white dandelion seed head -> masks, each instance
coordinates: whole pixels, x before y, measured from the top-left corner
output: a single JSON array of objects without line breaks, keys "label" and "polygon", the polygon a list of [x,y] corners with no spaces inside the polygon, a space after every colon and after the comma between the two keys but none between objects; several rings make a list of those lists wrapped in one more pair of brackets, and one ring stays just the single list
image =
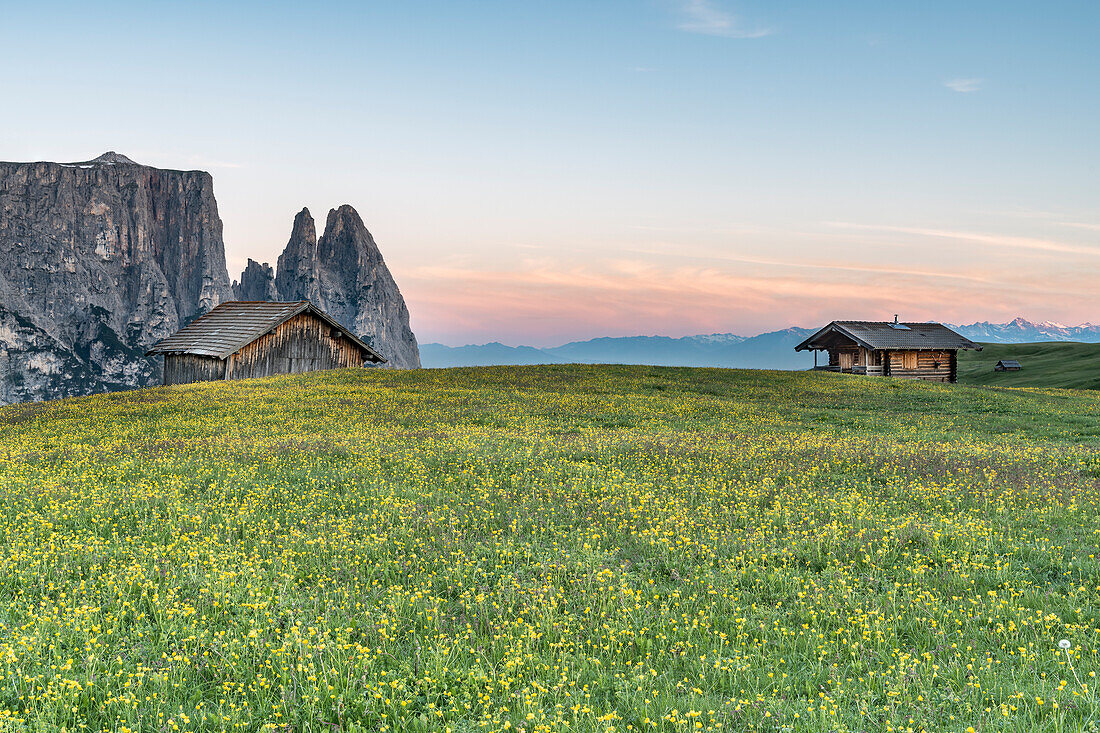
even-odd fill
[{"label": "white dandelion seed head", "polygon": [[1071,646],[1071,642],[1067,639],[1063,639],[1058,642],[1058,646],[1062,649],[1069,649]]}]

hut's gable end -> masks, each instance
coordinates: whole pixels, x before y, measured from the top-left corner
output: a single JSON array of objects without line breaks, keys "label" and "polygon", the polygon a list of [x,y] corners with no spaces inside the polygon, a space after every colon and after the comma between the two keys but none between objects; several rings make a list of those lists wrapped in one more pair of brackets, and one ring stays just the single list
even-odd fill
[{"label": "hut's gable end", "polygon": [[226,361],[225,379],[239,379],[270,376],[276,374],[301,373],[318,370],[364,366],[364,356],[362,348],[324,320],[309,312],[304,312],[284,321],[266,333],[229,356]]},{"label": "hut's gable end", "polygon": [[362,367],[366,363],[385,363],[385,359],[353,333],[308,302],[280,303],[235,301],[220,305],[149,350],[146,355],[161,354],[165,355],[164,384],[175,384],[226,379],[241,379],[337,368]]}]

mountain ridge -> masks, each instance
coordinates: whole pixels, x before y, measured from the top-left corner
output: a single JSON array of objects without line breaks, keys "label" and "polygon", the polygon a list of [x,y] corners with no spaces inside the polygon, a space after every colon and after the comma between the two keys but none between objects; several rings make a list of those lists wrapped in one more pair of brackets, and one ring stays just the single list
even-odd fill
[{"label": "mountain ridge", "polygon": [[[520,365],[575,362],[588,363],[649,364],[663,366],[699,366],[741,368],[801,369],[813,367],[813,354],[794,352],[794,347],[819,329],[794,327],[748,336],[721,333],[679,337],[649,336],[599,337],[552,347],[510,346],[496,342],[455,347],[434,343],[420,344],[423,366],[430,368],[461,366]],[[985,321],[964,325],[945,324],[973,341],[997,343],[1029,343],[1051,341],[1079,341],[1087,343],[1100,343],[1100,325],[1087,323],[1072,327],[1045,321],[1035,322],[1018,317],[1005,323],[995,324]]]},{"label": "mountain ridge", "polygon": [[1048,321],[1033,322],[1018,316],[1010,322],[999,324],[982,321],[967,325],[947,325],[972,340],[1001,343],[1027,343],[1049,341],[1078,341],[1088,343],[1100,342],[1100,326],[1089,322],[1075,326],[1068,326]]}]

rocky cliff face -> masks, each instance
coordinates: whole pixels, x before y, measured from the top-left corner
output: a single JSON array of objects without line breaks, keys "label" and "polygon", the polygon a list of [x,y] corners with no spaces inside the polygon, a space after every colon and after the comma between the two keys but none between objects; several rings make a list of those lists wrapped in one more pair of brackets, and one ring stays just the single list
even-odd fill
[{"label": "rocky cliff face", "polygon": [[261,264],[249,258],[245,269],[242,274],[240,281],[232,283],[235,300],[252,301],[279,301],[275,283],[275,274],[271,266],[266,263]]},{"label": "rocky cliff face", "polygon": [[[358,214],[351,206],[345,205],[329,211],[323,236],[318,240],[314,221],[308,209],[303,209],[295,218],[290,239],[278,260],[275,288],[279,301],[309,300],[361,337],[388,360],[387,368],[418,368],[420,364],[418,346],[409,324],[409,313],[399,289],[383,259],[380,250]],[[248,273],[247,268],[242,277],[242,294]]]},{"label": "rocky cliff face", "polygon": [[158,382],[157,361],[143,357],[145,349],[233,295],[226,270],[222,228],[208,172],[163,170],[140,165],[114,152],[91,161],[73,164],[0,162],[0,402],[51,398],[147,385]]},{"label": "rocky cliff face", "polygon": [[309,211],[300,212],[276,273],[269,265],[250,260],[238,283],[229,283],[221,225],[208,172],[165,170],[144,166],[113,152],[83,163],[0,163],[0,403],[47,399],[159,384],[159,361],[143,356],[147,348],[220,303],[230,300],[311,300],[354,331],[388,359],[390,368],[418,368],[418,350],[405,303],[374,241],[355,210],[347,206],[330,212],[324,236],[318,240]]}]

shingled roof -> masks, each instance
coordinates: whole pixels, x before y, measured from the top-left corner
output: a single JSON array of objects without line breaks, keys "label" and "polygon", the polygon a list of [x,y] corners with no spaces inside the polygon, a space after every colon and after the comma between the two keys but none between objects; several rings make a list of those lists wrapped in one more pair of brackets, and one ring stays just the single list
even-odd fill
[{"label": "shingled roof", "polygon": [[231,301],[218,306],[151,348],[145,355],[166,354],[191,354],[224,359],[296,315],[308,312],[324,321],[366,352],[370,361],[383,364],[386,360],[358,337],[308,301],[287,302]]},{"label": "shingled roof", "polygon": [[833,321],[797,346],[795,351],[826,349],[837,335],[846,337],[862,347],[874,350],[916,350],[931,349],[954,350],[981,350],[982,347],[939,323],[913,323],[850,321]]}]

